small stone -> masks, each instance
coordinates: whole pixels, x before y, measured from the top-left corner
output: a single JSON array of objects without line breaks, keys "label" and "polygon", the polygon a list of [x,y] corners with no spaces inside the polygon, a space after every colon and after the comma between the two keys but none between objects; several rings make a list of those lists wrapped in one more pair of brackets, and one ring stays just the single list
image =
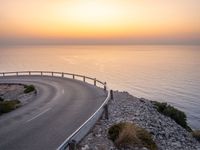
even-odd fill
[{"label": "small stone", "polygon": [[173,144],[171,145],[176,147],[178,148],[182,146],[181,145],[180,142],[174,142],[170,144]]},{"label": "small stone", "polygon": [[89,150],[89,146],[87,145],[83,145],[85,146],[80,149],[82,150]]}]

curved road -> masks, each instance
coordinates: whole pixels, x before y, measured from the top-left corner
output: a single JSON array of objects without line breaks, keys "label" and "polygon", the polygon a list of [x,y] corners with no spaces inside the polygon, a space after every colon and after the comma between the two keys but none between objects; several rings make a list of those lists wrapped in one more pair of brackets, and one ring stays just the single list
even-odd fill
[{"label": "curved road", "polygon": [[20,108],[13,111],[4,115],[0,116],[0,150],[54,150],[60,146],[68,136],[72,133],[93,114],[106,98],[106,93],[101,89],[80,81],[64,78],[57,77],[39,76],[21,76],[17,77],[0,77],[0,83],[15,83],[34,84],[38,92],[35,98],[29,103]]}]

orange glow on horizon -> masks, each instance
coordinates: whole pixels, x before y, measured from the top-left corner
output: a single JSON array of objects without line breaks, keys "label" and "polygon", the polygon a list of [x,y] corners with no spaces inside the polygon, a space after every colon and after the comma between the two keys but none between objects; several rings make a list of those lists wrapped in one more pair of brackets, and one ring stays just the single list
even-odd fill
[{"label": "orange glow on horizon", "polygon": [[2,0],[0,7],[0,19],[1,17],[0,26],[0,36],[17,37],[62,38],[92,38],[97,39],[142,37],[156,37],[183,36],[200,35],[200,12],[199,14],[200,6],[200,2],[196,0],[192,0],[189,2],[185,0],[163,1],[162,2],[151,0],[134,1],[128,0],[124,1],[116,0],[87,0],[83,1],[79,0],[60,0],[56,1],[46,0],[39,1],[39,0],[34,1],[18,0],[20,1],[8,0]]}]

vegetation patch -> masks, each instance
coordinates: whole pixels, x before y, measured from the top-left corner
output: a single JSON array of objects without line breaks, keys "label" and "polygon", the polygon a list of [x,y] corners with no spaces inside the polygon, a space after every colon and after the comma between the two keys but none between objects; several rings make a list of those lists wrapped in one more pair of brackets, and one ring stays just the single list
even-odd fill
[{"label": "vegetation patch", "polygon": [[25,87],[24,92],[25,93],[29,93],[35,91],[36,91],[34,86],[32,85],[24,85],[24,89]]},{"label": "vegetation patch", "polygon": [[181,111],[166,103],[162,103],[155,101],[153,101],[153,103],[156,107],[156,108],[158,111],[159,112],[162,114],[171,118],[177,123],[187,130],[188,131],[190,131],[191,133],[192,129],[187,125],[187,118],[184,112]]},{"label": "vegetation patch", "polygon": [[9,100],[5,101],[1,101],[0,104],[0,113],[6,113],[11,111],[15,109],[20,106],[20,101],[18,100]]},{"label": "vegetation patch", "polygon": [[197,139],[197,141],[199,141],[200,143],[200,130],[196,130],[192,132],[193,137]]},{"label": "vegetation patch", "polygon": [[109,138],[110,138],[119,149],[129,148],[140,147],[145,147],[151,150],[157,150],[157,147],[150,134],[144,129],[137,126],[132,123],[124,122],[113,125],[109,128],[108,133]]},{"label": "vegetation patch", "polygon": [[4,100],[1,96],[0,98],[0,102],[4,101]]}]

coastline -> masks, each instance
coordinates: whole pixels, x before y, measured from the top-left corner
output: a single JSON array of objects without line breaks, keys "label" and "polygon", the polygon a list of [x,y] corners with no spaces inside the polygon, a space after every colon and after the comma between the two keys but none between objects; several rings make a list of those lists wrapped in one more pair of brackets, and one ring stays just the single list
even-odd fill
[{"label": "coastline", "polygon": [[[117,150],[117,149],[111,140],[110,141],[107,134],[108,128],[114,124],[121,122],[130,122],[135,124],[147,130],[151,135],[157,146],[159,150],[174,150],[178,149],[187,150],[200,150],[200,143],[193,137],[191,133],[179,125],[172,119],[159,113],[154,106],[151,101],[143,98],[138,98],[131,95],[127,92],[123,92],[115,91],[114,94],[114,99],[109,101],[109,119],[107,120],[103,118],[100,119],[93,128],[88,134],[79,144],[79,149],[84,150],[97,149],[95,150],[103,149],[107,150],[111,149],[113,150]],[[143,150],[148,148],[144,148],[146,147],[140,148],[136,147],[137,150],[141,149]]]}]

